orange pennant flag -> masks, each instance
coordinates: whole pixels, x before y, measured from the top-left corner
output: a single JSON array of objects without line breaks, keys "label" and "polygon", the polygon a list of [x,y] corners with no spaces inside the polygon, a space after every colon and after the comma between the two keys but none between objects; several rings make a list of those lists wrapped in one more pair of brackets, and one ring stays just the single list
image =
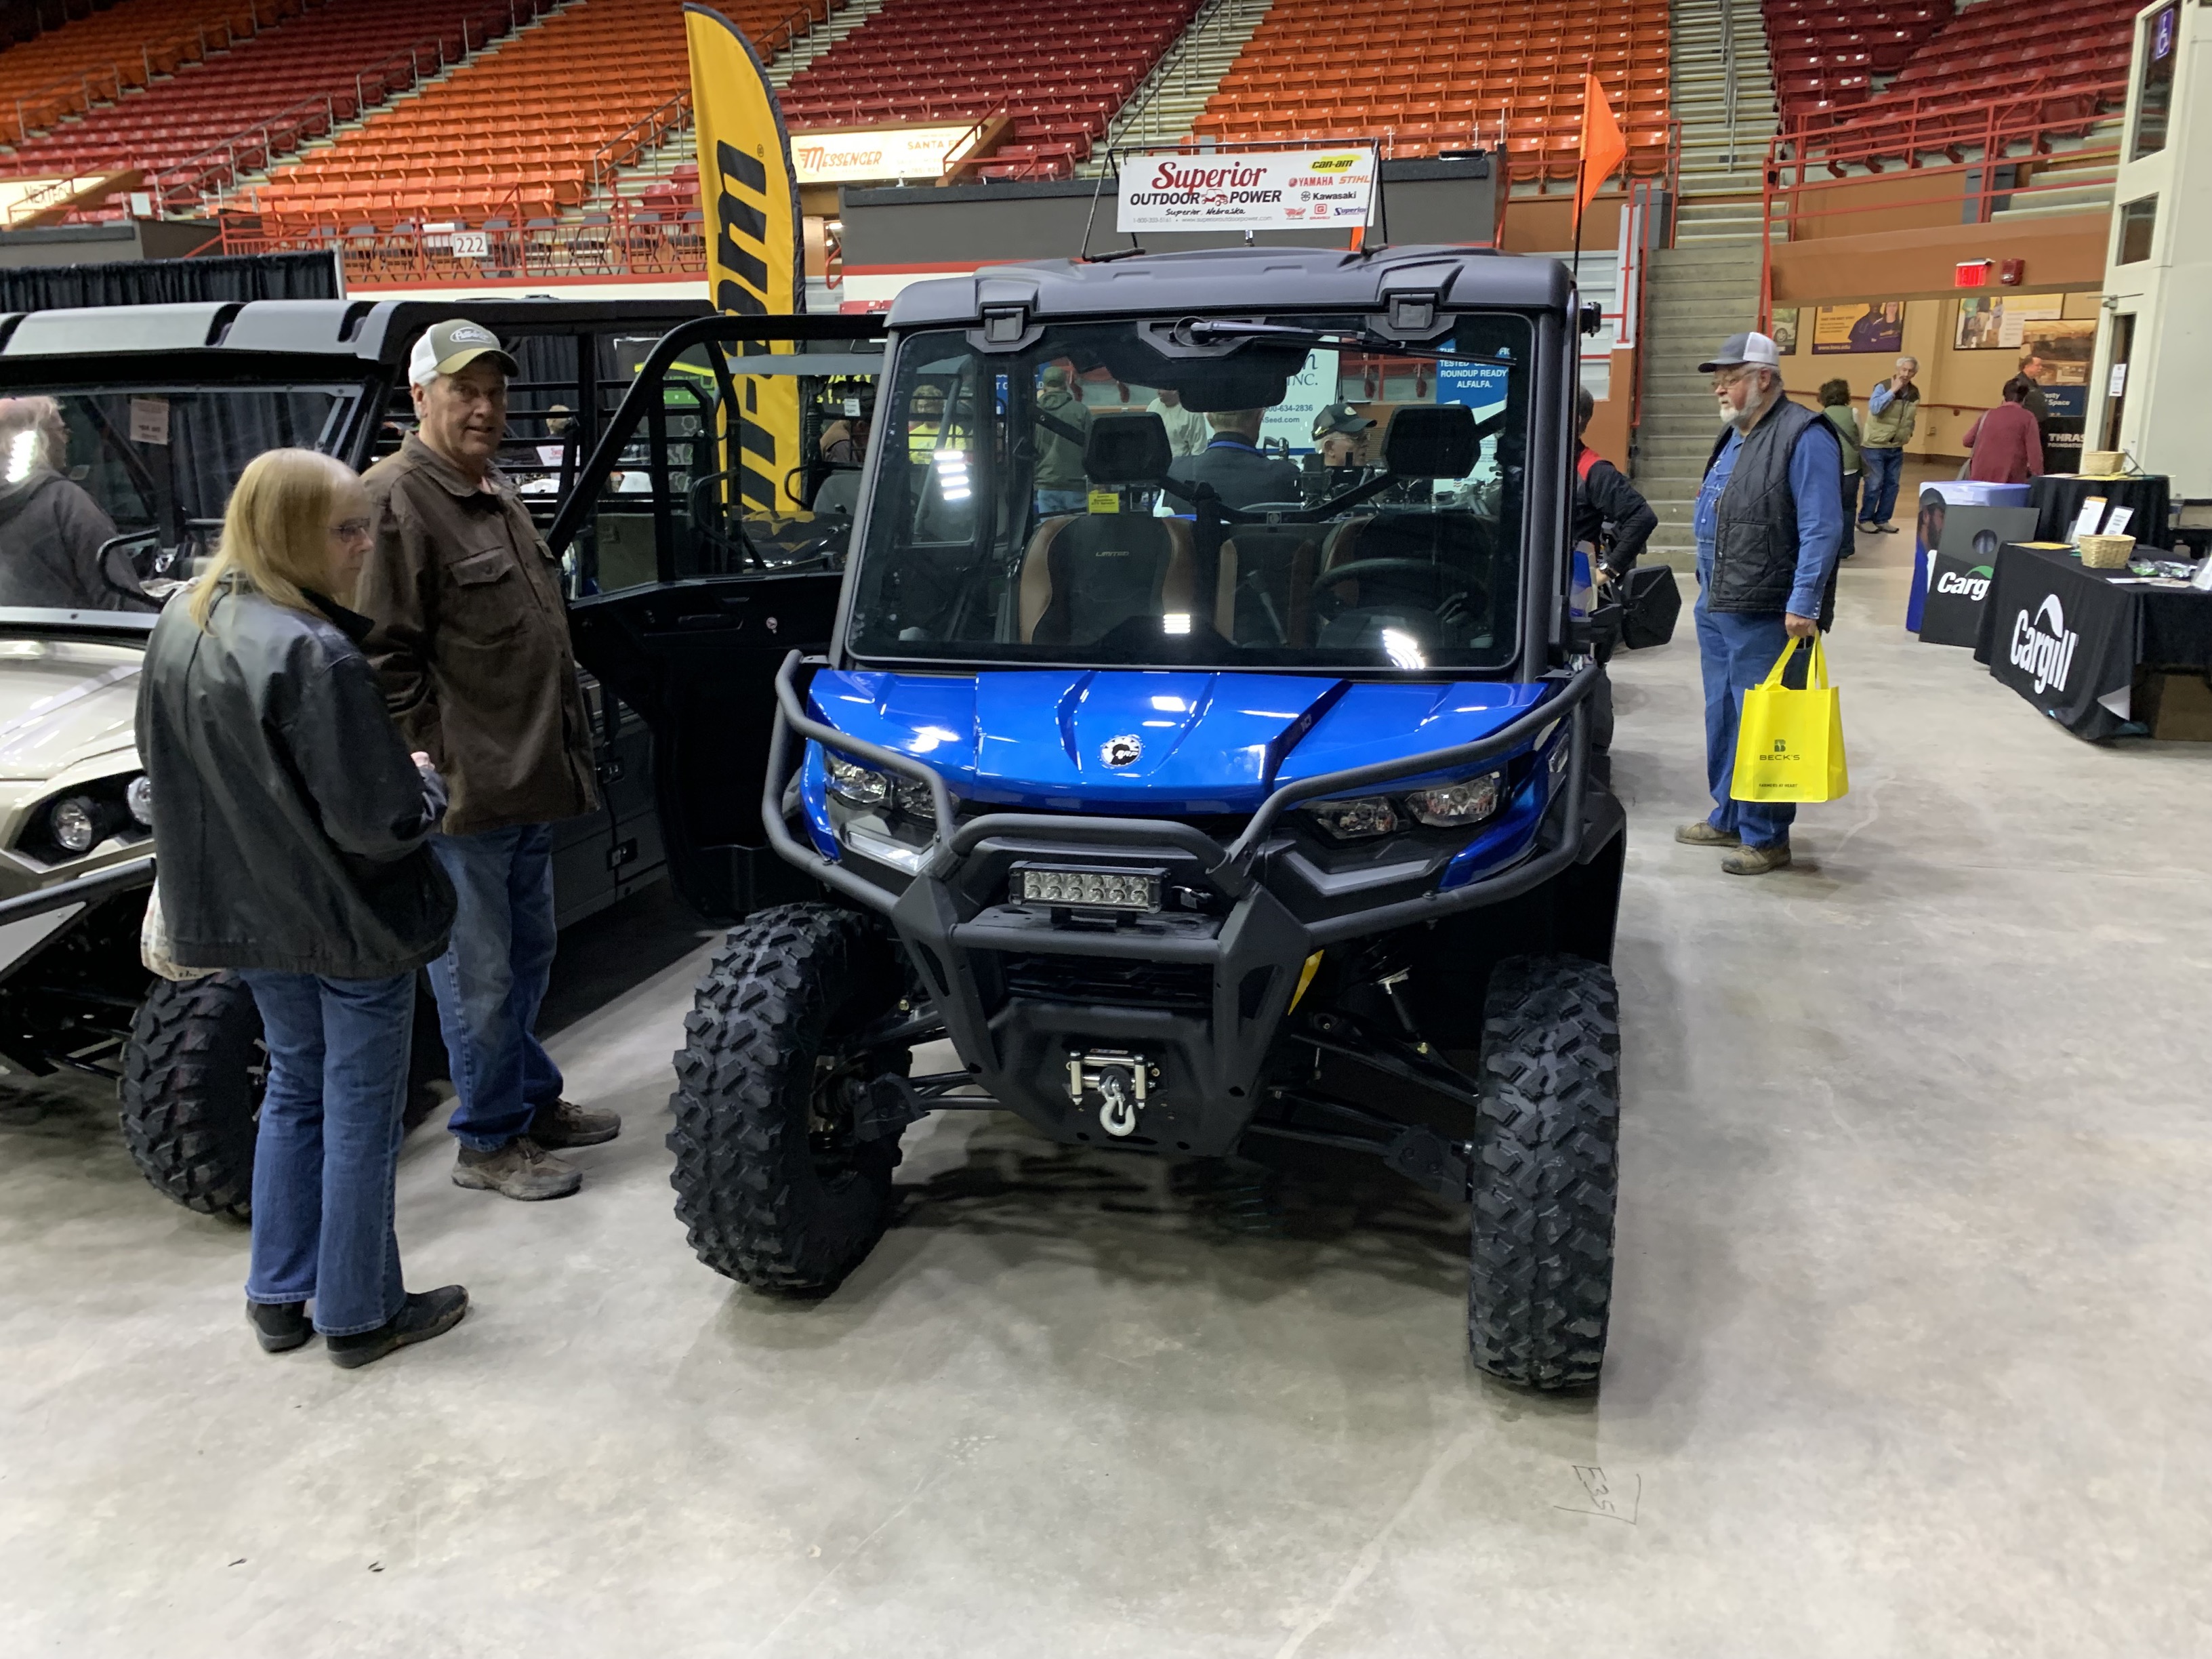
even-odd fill
[{"label": "orange pennant flag", "polygon": [[1584,210],[1608,177],[1626,158],[1626,144],[1601,84],[1594,75],[1586,75],[1584,112],[1580,137],[1579,179],[1575,215],[1577,224]]}]

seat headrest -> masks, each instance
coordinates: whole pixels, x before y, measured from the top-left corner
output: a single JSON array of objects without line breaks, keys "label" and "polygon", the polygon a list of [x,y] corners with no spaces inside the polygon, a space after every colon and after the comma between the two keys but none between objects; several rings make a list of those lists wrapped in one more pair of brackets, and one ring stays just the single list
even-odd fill
[{"label": "seat headrest", "polygon": [[1164,424],[1157,412],[1146,411],[1099,417],[1092,422],[1085,447],[1084,471],[1091,482],[1108,485],[1153,483],[1167,475],[1173,456]]},{"label": "seat headrest", "polygon": [[1473,471],[1480,447],[1473,409],[1459,404],[1407,405],[1394,410],[1382,437],[1382,453],[1387,471],[1401,477],[1461,479]]}]

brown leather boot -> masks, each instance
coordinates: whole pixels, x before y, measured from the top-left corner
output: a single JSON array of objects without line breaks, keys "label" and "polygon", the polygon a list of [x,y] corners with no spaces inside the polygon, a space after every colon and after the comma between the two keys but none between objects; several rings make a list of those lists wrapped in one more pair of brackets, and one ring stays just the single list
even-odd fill
[{"label": "brown leather boot", "polygon": [[1735,848],[1741,845],[1740,836],[1735,832],[1721,830],[1705,819],[1678,827],[1674,838],[1679,842],[1692,846]]},{"label": "brown leather boot", "polygon": [[589,1109],[562,1099],[537,1109],[530,1131],[530,1138],[543,1148],[559,1150],[602,1144],[619,1136],[623,1121],[616,1111]]},{"label": "brown leather boot", "polygon": [[492,1190],[515,1200],[535,1201],[561,1198],[574,1194],[581,1185],[581,1171],[574,1165],[547,1152],[529,1137],[524,1135],[492,1152],[478,1152],[464,1145],[459,1147],[452,1178],[454,1184],[465,1188]]},{"label": "brown leather boot", "polygon": [[1734,875],[1759,875],[1787,866],[1791,863],[1791,849],[1789,842],[1785,842],[1763,847],[1746,847],[1722,860],[1723,872]]}]

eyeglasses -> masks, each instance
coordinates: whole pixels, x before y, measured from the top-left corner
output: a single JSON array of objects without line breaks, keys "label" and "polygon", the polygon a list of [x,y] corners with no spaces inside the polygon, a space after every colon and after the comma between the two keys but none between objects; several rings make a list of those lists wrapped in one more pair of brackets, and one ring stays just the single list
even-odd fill
[{"label": "eyeglasses", "polygon": [[1717,369],[1711,373],[1711,384],[1716,390],[1723,389],[1738,382],[1749,372],[1751,365],[1740,365],[1733,367]]},{"label": "eyeglasses", "polygon": [[368,536],[373,529],[373,521],[368,518],[354,518],[328,526],[329,533],[342,539],[356,539]]}]

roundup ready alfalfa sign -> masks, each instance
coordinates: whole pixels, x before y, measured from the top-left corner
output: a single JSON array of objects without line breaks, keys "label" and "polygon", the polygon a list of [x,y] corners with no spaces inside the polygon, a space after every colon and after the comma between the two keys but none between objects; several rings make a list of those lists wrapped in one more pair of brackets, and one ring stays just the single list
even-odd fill
[{"label": "roundup ready alfalfa sign", "polygon": [[1310,227],[1348,228],[1368,223],[1377,172],[1375,149],[1353,147],[1290,152],[1173,154],[1124,157],[1120,167],[1117,228],[1121,231],[1293,229]]}]

